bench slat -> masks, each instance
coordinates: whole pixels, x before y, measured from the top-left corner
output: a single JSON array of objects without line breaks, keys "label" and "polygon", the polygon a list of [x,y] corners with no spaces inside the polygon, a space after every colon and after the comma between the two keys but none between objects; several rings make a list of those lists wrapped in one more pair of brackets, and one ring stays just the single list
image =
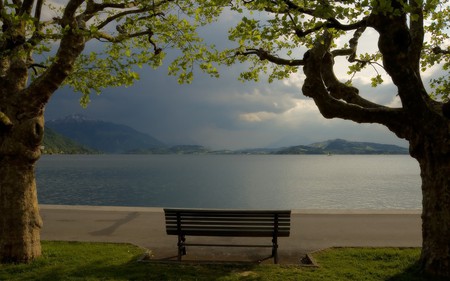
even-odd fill
[{"label": "bench slat", "polygon": [[190,218],[199,218],[203,217],[208,218],[215,218],[220,219],[225,218],[223,219],[230,218],[243,218],[264,219],[268,219],[272,218],[276,215],[280,218],[287,218],[291,217],[288,215],[280,214],[265,214],[267,215],[257,214],[254,215],[250,214],[233,214],[229,215],[223,214],[189,214],[181,213],[175,214],[177,213],[173,214],[166,214],[167,219],[168,218],[176,218],[178,214],[183,217]]},{"label": "bench slat", "polygon": [[[214,223],[221,223],[225,224],[230,222],[239,223],[243,223],[241,224],[247,223],[264,224],[272,224],[272,226],[274,222],[274,218],[261,220],[255,220],[250,218],[240,219],[226,219],[204,218],[196,218],[198,219],[192,218],[180,217],[180,219],[184,222],[188,223],[193,222]],[[173,223],[177,223],[178,220],[175,218],[169,218],[171,219],[166,219],[166,223],[172,224]],[[278,223],[288,223],[291,221],[288,219],[282,219],[278,218]]]},{"label": "bench slat", "polygon": [[[198,226],[199,225],[184,225],[180,228],[181,232],[187,232],[191,230],[197,230],[201,229],[210,231],[214,231],[216,229],[227,229],[239,231],[238,230],[244,231],[253,230],[263,231],[269,233],[273,233],[275,228],[271,227],[250,226],[246,226],[220,225],[205,225],[207,226],[202,225]],[[285,232],[289,231],[290,227],[280,227],[277,232]],[[177,226],[169,226],[171,227],[167,227],[167,229],[174,230],[179,230]]]},{"label": "bench slat", "polygon": [[[247,221],[243,222],[235,222],[229,221],[225,222],[209,221],[211,222],[201,221],[191,221],[185,222],[187,221],[182,221],[181,225],[184,226],[192,225],[201,226],[215,225],[230,226],[240,226],[267,227],[274,228],[274,224],[273,222],[263,223],[259,223]],[[285,227],[290,227],[290,223],[288,222],[282,222],[278,223],[278,228]],[[176,223],[166,223],[166,226],[175,226],[179,225],[175,222]]]},{"label": "bench slat", "polygon": [[[244,214],[238,215],[240,214],[227,215],[229,216],[223,215],[218,215],[214,214],[206,215],[208,214],[195,215],[180,213],[179,214],[180,216],[186,218],[212,218],[220,220],[223,219],[232,219],[249,218],[257,220],[262,220],[273,219],[275,215],[278,215],[279,218],[284,218],[286,219],[291,217],[287,215],[273,214],[263,216],[259,215],[251,216],[253,215]],[[171,219],[177,218],[177,214],[168,214],[167,213],[166,218]]]},{"label": "bench slat", "polygon": [[[223,219],[223,218],[220,219],[208,217],[207,218],[203,217],[191,218],[193,217],[186,217],[180,216],[180,219],[184,222],[189,222],[202,221],[206,223],[210,222],[212,223],[216,222],[219,223],[236,222],[243,223],[247,222],[260,223],[262,224],[267,223],[274,223],[275,219],[274,217],[265,219],[242,218],[227,218]],[[278,222],[282,223],[286,223],[290,222],[290,218],[278,218]],[[167,218],[166,221],[168,223],[175,223],[179,220],[176,218]]]},{"label": "bench slat", "polygon": [[286,212],[275,212],[265,211],[271,213],[265,213],[257,212],[257,213],[245,211],[237,212],[239,211],[230,211],[230,213],[223,211],[223,213],[219,211],[213,212],[202,212],[198,213],[194,212],[176,211],[166,211],[165,215],[166,219],[177,219],[178,216],[188,219],[188,218],[197,219],[201,218],[222,220],[231,219],[236,220],[240,219],[263,220],[273,220],[276,214],[279,219],[290,219],[290,211]]},{"label": "bench slat", "polygon": [[290,218],[290,214],[248,214],[244,213],[240,214],[239,213],[229,214],[218,214],[214,213],[208,214],[204,213],[198,214],[189,213],[191,214],[181,212],[180,213],[166,214],[166,218],[171,219],[177,218],[178,215],[185,218],[212,218],[220,220],[223,219],[232,219],[230,218],[237,219],[246,218],[258,220],[272,219],[277,215],[279,219],[284,218]]},{"label": "bench slat", "polygon": [[[190,236],[188,235],[217,236],[226,236],[247,237],[251,237],[254,235],[258,237],[273,237],[273,231],[270,232],[262,230],[242,230],[220,229],[209,230],[207,229],[187,229],[189,230],[184,230],[180,232],[176,230],[168,230],[166,234],[172,235],[176,235],[180,234]],[[278,233],[277,237],[289,237],[289,231],[282,231]]]},{"label": "bench slat", "polygon": [[271,244],[244,244],[246,245],[240,244],[216,244],[198,243],[185,243],[185,246],[202,246],[206,247],[206,246],[225,247],[253,247],[266,248],[270,248],[274,246]]},{"label": "bench slat", "polygon": [[255,210],[241,209],[192,209],[172,208],[165,208],[164,211],[168,213],[176,213],[174,212],[183,213],[213,213],[220,214],[218,213],[229,214],[237,213],[241,214],[244,213],[261,214],[265,214],[269,213],[272,214],[281,213],[288,214],[292,211],[288,210],[263,210],[259,209]]}]

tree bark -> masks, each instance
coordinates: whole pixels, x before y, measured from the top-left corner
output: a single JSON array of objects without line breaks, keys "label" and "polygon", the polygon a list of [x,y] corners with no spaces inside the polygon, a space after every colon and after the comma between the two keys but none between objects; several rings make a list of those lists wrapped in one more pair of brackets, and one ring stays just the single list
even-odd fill
[{"label": "tree bark", "polygon": [[[0,196],[0,262],[28,262],[41,255],[40,236],[40,230],[42,223],[39,213],[35,177],[35,164],[41,155],[40,151],[44,130],[44,108],[50,98],[72,71],[76,60],[83,51],[87,38],[85,32],[76,19],[76,10],[86,1],[82,0],[71,0],[66,4],[62,18],[57,19],[64,30],[61,35],[59,47],[52,61],[41,75],[29,83],[29,66],[32,59],[34,45],[33,40],[25,42],[26,26],[25,22],[30,18],[25,16],[17,25],[3,25],[3,32],[10,35],[8,41],[0,42]],[[25,6],[28,2],[24,3],[23,12],[30,14],[31,10]]]},{"label": "tree bark", "polygon": [[14,124],[9,128],[0,128],[0,248],[0,262],[28,262],[41,255],[40,232],[42,221],[39,213],[35,177],[35,163],[39,157],[40,153],[39,148],[43,135],[43,116]]},{"label": "tree bark", "polygon": [[[450,120],[445,116],[442,102],[431,100],[424,86],[419,72],[420,58],[420,52],[422,48],[423,32],[422,24],[413,21],[408,27],[406,14],[398,16],[387,16],[381,15],[373,16],[371,22],[380,35],[378,44],[380,51],[383,55],[383,65],[397,87],[399,96],[402,102],[402,109],[407,120],[400,123],[391,121],[383,123],[394,132],[409,141],[411,155],[418,160],[421,169],[422,189],[422,232],[423,242],[420,262],[423,270],[432,276],[450,277],[450,137]],[[394,126],[389,124],[398,123]]]},{"label": "tree bark", "polygon": [[437,141],[432,142],[425,140],[420,145],[422,149],[412,155],[418,160],[421,169],[423,204],[422,219],[422,232],[423,240],[421,256],[420,260],[422,268],[428,273],[437,276],[450,277],[450,176],[450,154],[443,152],[448,149],[448,144],[443,144]]}]

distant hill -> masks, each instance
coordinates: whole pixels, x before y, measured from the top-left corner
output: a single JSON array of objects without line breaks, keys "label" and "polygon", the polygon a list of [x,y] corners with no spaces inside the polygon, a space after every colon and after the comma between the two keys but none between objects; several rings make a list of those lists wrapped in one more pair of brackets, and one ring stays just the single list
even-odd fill
[{"label": "distant hill", "polygon": [[59,134],[46,126],[44,130],[44,137],[43,141],[42,148],[44,154],[86,154],[99,153],[94,150],[81,145],[70,139]]},{"label": "distant hill", "polygon": [[402,147],[394,145],[374,143],[368,142],[354,142],[341,139],[335,139],[322,142],[319,142],[304,146],[294,146],[282,149],[276,152],[276,154],[408,154],[409,152],[407,148]]},{"label": "distant hill", "polygon": [[197,145],[182,145],[157,149],[134,151],[131,153],[152,154],[250,154],[254,155],[287,154],[293,155],[304,154],[408,154],[408,149],[400,146],[367,142],[355,142],[338,139],[319,142],[308,145],[301,145],[284,148],[256,148],[236,150],[211,150],[205,147]]},{"label": "distant hill", "polygon": [[81,144],[99,151],[107,153],[125,153],[134,150],[165,147],[164,143],[148,135],[138,131],[128,126],[97,120],[91,120],[81,115],[73,115],[60,119],[46,122],[47,127]]},{"label": "distant hill", "polygon": [[[313,143],[309,145],[301,145],[282,148],[256,148],[237,150],[211,150],[202,146],[196,145],[181,145],[169,147],[157,139],[136,130],[128,126],[97,120],[92,120],[80,115],[72,115],[62,119],[46,122],[46,134],[44,142],[44,146],[48,148],[56,147],[53,149],[67,153],[91,153],[94,151],[106,153],[160,154],[295,154],[409,154],[408,149],[400,146],[367,142],[356,142],[339,139],[330,140]],[[56,138],[55,133],[62,134],[65,138]],[[58,153],[55,151],[49,151],[53,153]]]}]

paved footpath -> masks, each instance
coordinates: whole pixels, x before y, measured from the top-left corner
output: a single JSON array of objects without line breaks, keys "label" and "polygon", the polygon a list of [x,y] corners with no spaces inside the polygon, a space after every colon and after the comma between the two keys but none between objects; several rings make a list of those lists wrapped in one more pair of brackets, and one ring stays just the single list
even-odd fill
[{"label": "paved footpath", "polygon": [[[419,210],[400,211],[396,210],[325,210],[294,210],[292,214],[290,238],[279,238],[279,254],[281,263],[296,263],[305,253],[331,247],[421,247],[421,219]],[[154,259],[173,259],[176,255],[176,236],[168,236],[165,232],[164,214],[162,208],[81,206],[40,205],[44,225],[41,234],[43,240],[83,241],[102,242],[120,242],[131,243],[151,250]],[[270,254],[270,249],[246,248],[234,248],[196,247],[189,250],[183,260],[260,260]],[[189,242],[219,239],[223,243],[242,243],[247,238],[221,238],[187,237]],[[270,242],[270,238],[250,238],[251,242]]]}]

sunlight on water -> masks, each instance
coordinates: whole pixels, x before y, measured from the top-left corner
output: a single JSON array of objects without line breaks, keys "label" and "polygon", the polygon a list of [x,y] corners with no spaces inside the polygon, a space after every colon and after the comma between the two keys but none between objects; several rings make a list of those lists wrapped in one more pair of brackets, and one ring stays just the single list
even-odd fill
[{"label": "sunlight on water", "polygon": [[419,166],[414,159],[406,155],[336,155],[330,156],[316,155],[147,155],[46,155],[40,159],[37,168],[38,195],[40,204],[95,205],[166,207],[241,208],[332,209],[419,209],[421,204],[420,175]]}]

